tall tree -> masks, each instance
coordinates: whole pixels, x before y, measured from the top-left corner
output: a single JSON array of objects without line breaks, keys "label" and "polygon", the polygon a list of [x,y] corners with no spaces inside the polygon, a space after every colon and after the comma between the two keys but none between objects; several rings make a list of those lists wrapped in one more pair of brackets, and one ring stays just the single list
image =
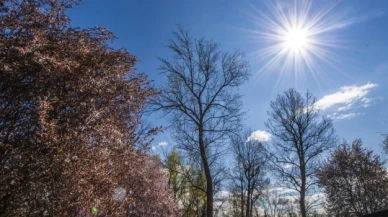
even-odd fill
[{"label": "tall tree", "polygon": [[384,165],[386,163],[377,155],[373,154],[373,150],[368,150],[362,147],[362,141],[358,139],[349,144],[345,141],[333,152],[318,173],[319,183],[324,188],[327,195],[328,207],[330,213],[334,215],[346,216],[347,215],[353,215],[362,216],[388,207],[388,173]]},{"label": "tall tree", "polygon": [[238,195],[240,195],[241,217],[249,217],[253,216],[253,207],[256,202],[262,195],[263,191],[269,184],[269,180],[265,178],[265,165],[267,158],[266,150],[261,142],[251,138],[252,130],[247,130],[240,135],[236,135],[231,138],[231,144],[235,160],[235,166],[231,172],[231,176],[234,187],[239,190]]},{"label": "tall tree", "polygon": [[240,122],[243,114],[241,110],[242,104],[240,99],[241,95],[234,91],[249,78],[248,66],[244,59],[244,55],[238,51],[231,53],[220,51],[217,43],[203,39],[196,40],[190,37],[187,31],[180,27],[178,31],[174,33],[174,39],[169,42],[168,47],[174,54],[172,59],[160,58],[161,64],[160,71],[168,77],[168,84],[162,87],[162,92],[158,100],[154,102],[155,108],[163,110],[166,114],[170,114],[172,125],[175,129],[174,138],[181,143],[180,147],[190,154],[199,156],[206,180],[206,212],[208,217],[213,216],[214,177],[216,172],[215,168],[221,152],[222,145],[227,137],[240,129]]},{"label": "tall tree", "polygon": [[89,216],[93,215],[120,216],[174,216],[177,210],[162,178],[161,167],[146,154],[136,147],[146,145],[157,129],[144,130],[141,119],[145,104],[156,94],[145,75],[134,72],[134,64],[138,60],[124,49],[116,50],[108,47],[107,40],[114,40],[113,34],[102,28],[81,29],[71,27],[70,20],[66,15],[67,10],[79,1],[32,0],[24,1],[5,0],[0,5],[0,207],[0,216]]},{"label": "tall tree", "polygon": [[299,199],[300,211],[303,217],[307,217],[308,207],[306,204],[306,194],[316,183],[315,179],[317,164],[317,160],[320,155],[334,146],[337,140],[334,131],[331,120],[325,117],[320,118],[319,113],[315,106],[316,99],[308,92],[303,96],[293,89],[290,89],[282,95],[278,95],[275,101],[271,101],[270,108],[268,112],[269,118],[266,125],[274,139],[273,149],[271,154],[274,170],[285,184],[288,188],[296,190],[299,194]]}]

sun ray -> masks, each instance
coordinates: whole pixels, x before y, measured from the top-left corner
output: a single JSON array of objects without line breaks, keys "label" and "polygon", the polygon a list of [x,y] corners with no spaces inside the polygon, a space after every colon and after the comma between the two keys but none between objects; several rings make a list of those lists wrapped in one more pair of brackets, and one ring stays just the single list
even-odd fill
[{"label": "sun ray", "polygon": [[279,79],[292,75],[295,81],[304,76],[310,74],[315,82],[320,82],[325,76],[320,73],[324,73],[320,64],[324,63],[335,68],[335,64],[338,59],[333,58],[332,53],[334,49],[340,49],[346,47],[338,39],[332,36],[334,31],[344,28],[350,24],[352,19],[343,20],[342,17],[332,11],[338,6],[338,3],[327,4],[325,8],[312,10],[314,5],[312,0],[303,0],[285,1],[276,0],[274,1],[265,1],[270,13],[266,13],[261,10],[253,7],[255,14],[251,15],[258,27],[257,30],[246,30],[261,43],[265,42],[264,46],[256,52],[261,60],[266,62],[261,68],[259,73],[270,73],[276,70],[279,74]]}]

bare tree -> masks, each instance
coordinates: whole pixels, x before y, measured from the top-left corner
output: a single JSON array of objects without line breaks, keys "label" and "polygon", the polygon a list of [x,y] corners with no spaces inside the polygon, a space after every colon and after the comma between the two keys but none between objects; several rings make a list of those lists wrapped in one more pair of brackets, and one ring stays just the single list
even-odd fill
[{"label": "bare tree", "polygon": [[241,216],[251,217],[253,214],[253,206],[262,194],[263,190],[268,187],[269,181],[265,176],[265,165],[267,158],[266,150],[261,142],[250,138],[252,131],[248,130],[241,135],[236,135],[231,138],[231,144],[236,163],[235,166],[231,172],[232,181],[235,188],[239,190],[241,210]]},{"label": "bare tree", "polygon": [[239,186],[235,184],[236,180],[237,182],[237,177],[235,177],[234,182],[234,183],[231,183],[229,187],[228,204],[229,208],[228,213],[230,216],[238,217],[239,216],[244,216],[244,204],[243,206],[244,199],[243,190],[241,189],[242,183],[242,177],[239,177]]},{"label": "bare tree", "polygon": [[294,89],[290,89],[282,95],[278,95],[275,101],[270,102],[270,109],[268,112],[269,118],[266,125],[275,139],[271,153],[273,168],[288,188],[296,190],[300,196],[299,200],[300,210],[303,217],[307,217],[308,208],[306,205],[306,195],[316,184],[315,178],[318,158],[321,154],[334,146],[337,141],[331,120],[325,117],[319,118],[318,111],[315,107],[316,99],[308,91],[304,97]]},{"label": "bare tree", "polygon": [[294,212],[295,200],[292,195],[285,194],[280,192],[275,189],[266,189],[263,193],[262,197],[260,197],[259,202],[260,207],[265,210],[264,211],[264,215],[270,217],[276,217],[285,216],[289,213],[293,213]]},{"label": "bare tree", "polygon": [[162,110],[171,117],[171,122],[174,129],[174,137],[182,145],[178,146],[191,154],[199,156],[204,170],[206,181],[206,212],[208,217],[213,216],[213,203],[214,187],[213,178],[217,161],[222,152],[222,148],[226,138],[232,133],[240,130],[242,114],[241,110],[242,104],[240,99],[241,95],[235,92],[236,88],[245,82],[249,77],[248,64],[243,59],[244,55],[238,51],[231,53],[219,51],[219,44],[203,39],[193,40],[183,28],[179,27],[178,31],[173,33],[175,38],[169,41],[168,47],[174,54],[172,59],[160,58],[161,63],[160,72],[168,76],[168,84],[162,87],[163,91],[154,105],[157,110]]},{"label": "bare tree", "polygon": [[384,165],[385,163],[378,155],[374,155],[373,152],[362,147],[362,141],[358,138],[350,146],[346,141],[333,152],[318,174],[319,184],[324,187],[327,194],[328,209],[331,214],[343,216],[350,215],[355,215],[360,216],[380,210],[388,207],[388,174]]}]

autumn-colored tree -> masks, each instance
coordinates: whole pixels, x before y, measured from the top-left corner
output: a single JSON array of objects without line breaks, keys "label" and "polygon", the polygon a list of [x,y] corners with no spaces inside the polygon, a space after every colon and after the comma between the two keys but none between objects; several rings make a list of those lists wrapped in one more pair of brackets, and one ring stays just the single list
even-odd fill
[{"label": "autumn-colored tree", "polygon": [[345,141],[333,152],[318,173],[319,183],[324,188],[327,195],[328,209],[329,213],[338,216],[360,216],[380,210],[388,208],[388,173],[384,166],[385,162],[377,155],[373,154],[373,151],[362,148],[362,140],[358,139],[349,144]]},{"label": "autumn-colored tree", "polygon": [[160,166],[139,148],[149,144],[150,136],[158,130],[143,128],[141,118],[144,107],[148,100],[155,96],[155,91],[150,85],[145,75],[134,72],[133,67],[137,60],[124,49],[115,50],[107,46],[107,40],[114,40],[113,34],[102,28],[81,29],[72,27],[66,10],[76,5],[79,1],[43,0],[5,0],[0,6],[0,212],[0,216],[89,216],[93,215],[112,216],[174,216],[177,210],[173,198],[169,195]]},{"label": "autumn-colored tree", "polygon": [[306,198],[316,184],[315,178],[319,157],[323,153],[333,147],[337,142],[332,122],[331,120],[325,117],[320,118],[319,112],[315,104],[317,99],[309,92],[303,95],[293,89],[289,89],[270,103],[270,109],[268,112],[269,118],[266,125],[270,132],[273,136],[274,140],[271,152],[272,169],[277,174],[281,181],[285,186],[298,192],[299,194],[299,206],[302,217],[307,217],[308,212],[311,211],[314,204],[308,204]]}]

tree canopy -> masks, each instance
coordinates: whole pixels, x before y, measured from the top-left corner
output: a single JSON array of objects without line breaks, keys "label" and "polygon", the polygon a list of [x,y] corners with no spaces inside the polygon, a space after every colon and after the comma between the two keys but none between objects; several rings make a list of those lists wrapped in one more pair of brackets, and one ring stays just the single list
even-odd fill
[{"label": "tree canopy", "polygon": [[153,103],[155,110],[160,110],[169,115],[174,131],[175,140],[179,142],[179,147],[200,161],[203,168],[206,181],[206,215],[209,217],[213,216],[213,200],[215,184],[214,179],[220,170],[217,169],[219,161],[222,156],[222,151],[226,140],[230,135],[239,131],[241,127],[241,119],[244,114],[241,110],[241,95],[234,91],[249,78],[249,68],[247,62],[243,60],[244,54],[238,51],[234,52],[221,52],[218,43],[202,38],[198,40],[192,38],[186,30],[179,26],[178,31],[174,32],[174,38],[169,41],[168,47],[172,52],[172,58],[159,58],[161,64],[160,68],[161,73],[167,76],[168,80],[167,84],[161,87],[163,91]]},{"label": "tree canopy", "polygon": [[384,166],[385,162],[379,156],[374,154],[373,151],[363,148],[361,139],[358,139],[349,144],[345,141],[333,152],[318,173],[319,183],[324,188],[327,195],[328,207],[331,214],[343,216],[353,214],[360,216],[380,210],[388,208],[388,175],[387,170]]},{"label": "tree canopy", "polygon": [[0,4],[0,161],[0,212],[2,216],[89,216],[95,214],[121,216],[172,216],[176,214],[176,206],[166,187],[159,165],[140,149],[148,144],[151,137],[158,129],[146,129],[142,123],[142,113],[147,102],[157,95],[144,74],[135,72],[133,68],[138,59],[123,49],[116,50],[109,47],[107,42],[114,39],[114,35],[105,29],[98,27],[86,29],[72,27],[66,10],[79,3],[78,1],[48,1],[44,0],[16,1],[9,0]]},{"label": "tree canopy", "polygon": [[273,164],[273,169],[285,186],[298,192],[299,198],[300,211],[303,217],[306,217],[308,212],[314,204],[308,204],[306,200],[306,195],[313,189],[316,183],[315,178],[316,170],[318,165],[317,161],[319,156],[326,151],[335,146],[336,142],[336,137],[332,122],[328,117],[319,117],[319,112],[315,104],[317,99],[309,92],[303,95],[293,89],[289,89],[270,103],[270,109],[268,112],[269,117],[266,125],[270,132],[274,138],[274,144],[271,155]]}]

